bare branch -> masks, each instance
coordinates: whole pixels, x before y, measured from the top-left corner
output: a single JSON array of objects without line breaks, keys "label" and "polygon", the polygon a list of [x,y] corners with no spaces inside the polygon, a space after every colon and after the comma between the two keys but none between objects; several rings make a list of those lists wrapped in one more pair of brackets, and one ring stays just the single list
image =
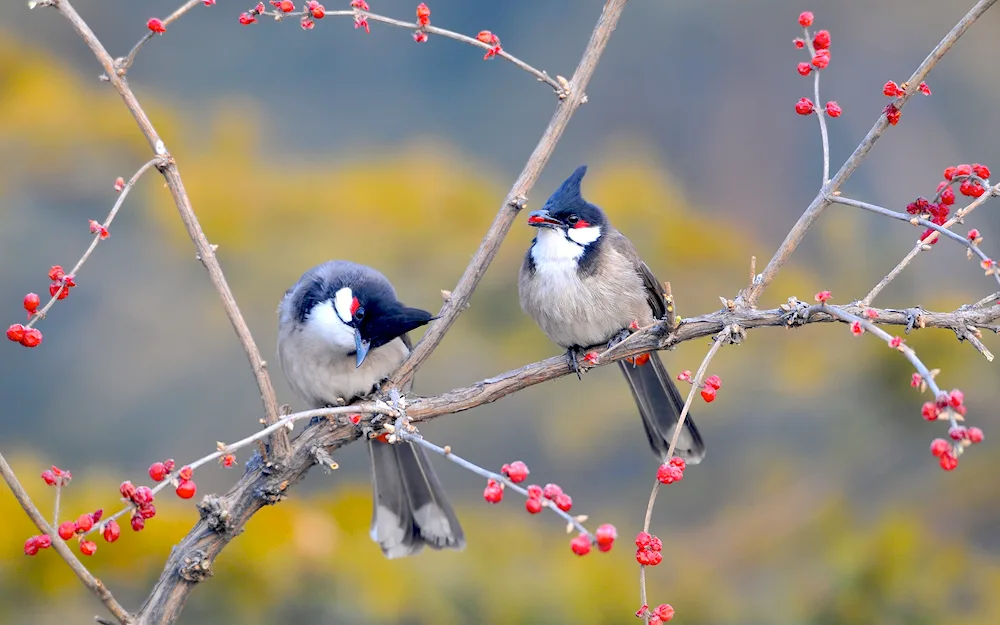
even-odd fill
[{"label": "bare branch", "polygon": [[117,602],[108,588],[98,579],[92,575],[71,550],[67,544],[60,539],[56,531],[47,521],[31,500],[4,457],[0,453],[0,473],[21,506],[40,532],[49,536],[52,540],[52,547],[60,556],[86,587],[90,589],[104,604],[112,615],[123,625],[132,623],[131,615]]},{"label": "bare branch", "polygon": [[[265,363],[229,287],[212,245],[208,241],[195,214],[176,164],[124,77],[117,74],[115,62],[89,27],[75,10],[69,0],[54,0],[53,5],[70,23],[74,29],[84,40],[105,70],[111,84],[119,94],[155,153],[163,161],[156,166],[165,179],[181,218],[196,248],[198,257],[207,270],[210,278],[219,295],[227,315],[236,332],[250,362],[264,405],[265,420],[268,425],[276,423],[278,416],[278,403]],[[286,433],[278,429],[272,442],[272,448],[280,459],[288,450],[288,441]]]},{"label": "bare branch", "polygon": [[570,82],[568,96],[559,103],[549,124],[518,178],[506,197],[478,250],[438,315],[439,319],[432,323],[429,329],[391,380],[390,385],[401,388],[411,380],[416,370],[430,355],[467,305],[476,287],[499,250],[501,244],[520,211],[525,205],[527,196],[550,157],[575,111],[585,100],[584,92],[628,0],[608,0]]},{"label": "bare branch", "polygon": [[[116,59],[116,70],[119,76],[124,76],[133,64],[136,56],[145,43],[154,37],[156,33],[150,31],[145,34],[135,45],[124,59]],[[203,0],[189,0],[170,15],[161,22],[165,27],[172,23],[197,5],[203,2]],[[105,74],[102,79],[108,79]]]},{"label": "bare branch", "polygon": [[[888,127],[887,117],[883,113],[862,141],[836,174],[820,191],[792,228],[765,268],[758,280],[740,296],[741,303],[751,307],[755,306],[761,294],[770,284],[781,268],[801,242],[807,231],[830,203],[835,193],[841,189]],[[916,86],[925,79],[928,74],[974,22],[994,4],[997,0],[979,0],[975,5],[937,45],[913,73],[907,83]],[[893,103],[900,111],[917,89],[908,89]]]}]

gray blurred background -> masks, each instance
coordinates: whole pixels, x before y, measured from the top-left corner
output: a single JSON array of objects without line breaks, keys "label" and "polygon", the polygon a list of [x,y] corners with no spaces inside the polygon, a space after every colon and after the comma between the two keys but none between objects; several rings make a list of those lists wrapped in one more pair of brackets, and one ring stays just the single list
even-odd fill
[{"label": "gray blurred background", "polygon": [[[350,19],[325,19],[305,33],[294,20],[241,27],[236,17],[253,5],[222,0],[215,7],[197,7],[144,47],[127,77],[177,161],[197,211],[265,357],[275,350],[277,300],[305,269],[337,255],[376,266],[393,279],[404,301],[433,311],[454,284],[547,123],[556,101],[550,89],[510,64],[440,36],[418,46],[406,31],[375,23],[369,36],[353,29]],[[682,623],[1000,623],[997,486],[997,369],[948,332],[919,332],[907,338],[947,388],[960,387],[988,439],[945,475],[926,449],[946,428],[923,422],[907,363],[871,337],[852,340],[846,326],[754,330],[745,346],[724,349],[710,369],[724,380],[715,404],[694,404],[709,456],[659,499],[652,528],[665,541],[666,565],[650,572],[651,603],[670,602]],[[671,281],[683,317],[711,311],[746,284],[752,254],[761,268],[819,187],[822,158],[816,122],[793,113],[796,99],[812,95],[812,81],[796,74],[799,11],[810,9],[834,40],[820,90],[845,110],[830,125],[834,171],[879,117],[885,80],[903,81],[973,2],[732,2],[630,2],[570,127],[529,200],[536,207],[576,165],[591,165],[583,190],[634,241],[659,278]],[[298,622],[487,623],[623,622],[638,608],[637,568],[630,549],[656,469],[621,375],[607,367],[578,380],[566,378],[421,428],[428,437],[487,467],[522,458],[540,483],[559,482],[593,523],[616,522],[622,543],[613,552],[575,559],[555,518],[527,517],[514,495],[495,508],[481,501],[482,481],[443,462],[437,466],[469,533],[467,551],[386,563],[368,537],[367,461],[360,445],[342,451],[333,477],[314,472],[289,502],[260,514],[218,562],[216,578],[196,591],[181,622]],[[39,349],[0,345],[0,445],[45,511],[52,497],[36,475],[51,463],[74,471],[66,515],[114,505],[119,480],[141,480],[152,460],[190,461],[253,431],[261,412],[257,391],[243,354],[157,174],[142,180],[77,280],[79,287],[39,325],[46,338]],[[50,265],[72,266],[89,242],[87,219],[103,219],[114,200],[113,179],[131,175],[150,155],[144,141],[87,48],[58,14],[17,3],[0,13],[0,300],[7,324],[23,321],[22,296],[31,290],[46,296]],[[994,10],[972,28],[927,80],[934,95],[914,98],[845,189],[846,195],[899,210],[919,195],[931,196],[945,166],[969,161],[1000,167],[997,57],[1000,17]],[[516,269],[533,233],[519,220],[462,319],[416,378],[421,395],[449,390],[559,352],[517,307]],[[762,302],[765,307],[830,288],[837,303],[860,298],[912,247],[919,230],[836,205],[826,212]],[[596,1],[437,2],[430,3],[432,24],[465,33],[493,30],[509,52],[550,74],[570,77],[603,4]],[[0,623],[85,623],[99,608],[51,552],[30,560],[20,554],[31,527],[4,490],[0,572]],[[198,515],[170,496],[145,532],[105,546],[88,562],[130,608],[137,607],[173,545]],[[997,289],[959,247],[945,242],[918,258],[874,304],[950,311]],[[74,2],[111,54],[123,56],[144,32],[147,18],[170,14],[177,2]],[[990,202],[955,230],[977,227],[997,256],[997,206]],[[693,341],[663,356],[672,372],[697,368],[709,342]],[[239,472],[205,467],[198,474],[199,493],[227,490]],[[416,2],[378,0],[372,11],[411,20]],[[295,403],[275,363],[272,372],[281,402]]]}]

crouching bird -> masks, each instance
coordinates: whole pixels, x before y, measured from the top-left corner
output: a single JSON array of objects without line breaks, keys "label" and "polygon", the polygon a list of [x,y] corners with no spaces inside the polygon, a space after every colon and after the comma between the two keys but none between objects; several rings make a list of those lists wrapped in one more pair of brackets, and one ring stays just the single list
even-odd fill
[{"label": "crouching bird", "polygon": [[[613,227],[604,212],[581,197],[581,182],[588,168],[581,166],[552,194],[541,210],[530,213],[527,223],[538,230],[520,269],[518,284],[521,307],[553,342],[568,350],[571,366],[576,370],[576,353],[582,348],[616,342],[627,336],[631,324],[647,325],[666,315],[666,302],[659,283],[649,268],[640,258],[632,242]],[[652,450],[661,461],[667,453],[684,401],[657,353],[652,352],[648,360],[639,356],[634,363],[618,362],[630,386]],[[702,439],[689,413],[674,453],[692,464],[700,463],[705,452]]]},{"label": "crouching bird", "polygon": [[[368,395],[400,365],[412,348],[407,332],[430,322],[431,313],[401,304],[389,280],[375,269],[348,261],[333,260],[309,269],[285,294],[279,306],[278,356],[282,370],[291,388],[313,409],[336,405],[341,398],[348,403]],[[463,549],[465,535],[428,459],[425,450],[408,442],[389,444],[371,438],[368,442],[372,466],[373,508],[371,535],[388,558],[404,557],[419,552],[425,544],[434,549]]]}]

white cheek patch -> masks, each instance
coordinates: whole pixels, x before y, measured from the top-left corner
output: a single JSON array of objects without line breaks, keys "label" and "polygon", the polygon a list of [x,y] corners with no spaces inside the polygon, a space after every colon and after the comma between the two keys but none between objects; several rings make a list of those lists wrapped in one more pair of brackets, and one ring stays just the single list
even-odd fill
[{"label": "white cheek patch", "polygon": [[352,289],[345,287],[338,290],[335,294],[333,302],[336,312],[340,319],[345,323],[350,323],[353,317],[352,311],[353,297]]},{"label": "white cheek patch", "polygon": [[531,249],[532,259],[538,267],[550,263],[557,263],[575,260],[582,256],[585,248],[569,240],[558,231],[553,229],[541,229],[538,233],[536,242]]},{"label": "white cheek patch", "polygon": [[[335,311],[335,304],[328,300],[315,306],[309,316],[306,327],[308,331],[313,333],[321,340],[331,345],[344,349],[346,353],[355,348],[354,330],[341,319],[339,311]],[[348,303],[348,313],[350,307]]]},{"label": "white cheek patch", "polygon": [[570,228],[567,232],[568,237],[580,245],[586,246],[596,241],[601,235],[601,230],[599,226],[589,226],[591,227],[575,228]]}]

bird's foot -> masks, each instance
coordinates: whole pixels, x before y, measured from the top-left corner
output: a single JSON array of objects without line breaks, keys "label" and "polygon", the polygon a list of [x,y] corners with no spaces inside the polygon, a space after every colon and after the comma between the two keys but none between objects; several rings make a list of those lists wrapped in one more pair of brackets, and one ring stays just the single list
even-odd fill
[{"label": "bird's foot", "polygon": [[579,346],[571,346],[566,352],[570,370],[575,373],[579,380],[582,380],[582,373],[579,365],[578,356]]}]

